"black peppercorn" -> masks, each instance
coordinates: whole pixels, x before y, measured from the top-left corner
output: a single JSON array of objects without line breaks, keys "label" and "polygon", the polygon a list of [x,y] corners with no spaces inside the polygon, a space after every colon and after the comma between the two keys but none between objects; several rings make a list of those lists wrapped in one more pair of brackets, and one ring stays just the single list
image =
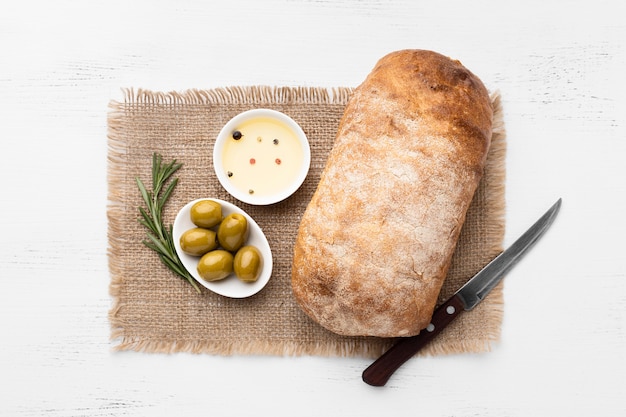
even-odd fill
[{"label": "black peppercorn", "polygon": [[274,145],[278,145],[279,141],[278,139],[273,139],[273,143]]},{"label": "black peppercorn", "polygon": [[234,131],[232,135],[233,139],[238,140],[242,138],[243,134],[239,131]]}]

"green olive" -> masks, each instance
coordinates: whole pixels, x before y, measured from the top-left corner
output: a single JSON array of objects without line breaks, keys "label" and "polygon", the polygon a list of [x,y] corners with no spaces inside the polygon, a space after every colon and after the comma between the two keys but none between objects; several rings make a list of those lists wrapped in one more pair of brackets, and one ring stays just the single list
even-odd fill
[{"label": "green olive", "polygon": [[201,256],[217,247],[218,243],[216,239],[216,233],[212,230],[201,228],[193,228],[184,232],[181,236],[179,241],[182,251],[189,255],[196,256]]},{"label": "green olive", "polygon": [[207,281],[217,281],[225,278],[233,272],[233,255],[229,252],[224,250],[218,249],[209,252],[202,256],[199,261],[197,267],[197,271],[202,278]]},{"label": "green olive", "polygon": [[247,232],[248,226],[246,217],[238,213],[231,213],[224,218],[220,225],[217,233],[218,241],[222,248],[231,252],[235,252],[244,244],[247,237]]},{"label": "green olive", "polygon": [[220,223],[222,219],[222,208],[219,203],[211,200],[202,200],[193,204],[190,210],[190,214],[191,220],[196,226],[204,228],[210,228]]},{"label": "green olive", "polygon": [[257,280],[262,269],[262,258],[259,250],[253,246],[247,245],[240,248],[234,256],[233,267],[235,274],[241,281],[248,282],[253,282]]}]

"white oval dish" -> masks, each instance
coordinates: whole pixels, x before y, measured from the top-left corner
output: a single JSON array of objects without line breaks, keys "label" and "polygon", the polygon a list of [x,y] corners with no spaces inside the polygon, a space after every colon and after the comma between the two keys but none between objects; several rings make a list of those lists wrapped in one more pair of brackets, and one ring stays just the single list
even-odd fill
[{"label": "white oval dish", "polygon": [[[216,139],[213,151],[214,168],[219,181],[226,191],[239,200],[252,205],[270,205],[286,199],[299,189],[308,174],[311,159],[309,142],[303,130],[293,119],[281,112],[269,109],[254,109],[240,113],[224,125]],[[233,134],[236,130],[244,133],[241,139],[234,140]]]},{"label": "white oval dish", "polygon": [[[181,261],[197,282],[206,288],[220,295],[232,298],[243,298],[251,296],[263,289],[271,277],[273,266],[273,260],[270,245],[260,226],[245,211],[230,203],[219,199],[209,198],[201,198],[188,203],[178,212],[173,225],[173,240],[176,251]],[[190,209],[197,201],[211,200],[219,203],[222,207],[222,213],[224,217],[231,213],[239,213],[246,217],[249,231],[246,245],[251,245],[258,248],[262,257],[262,270],[258,279],[254,282],[249,283],[241,281],[233,274],[222,280],[216,281],[206,281],[201,278],[197,270],[197,265],[200,257],[192,256],[183,252],[180,246],[180,237],[185,231],[195,227],[190,217]]]}]

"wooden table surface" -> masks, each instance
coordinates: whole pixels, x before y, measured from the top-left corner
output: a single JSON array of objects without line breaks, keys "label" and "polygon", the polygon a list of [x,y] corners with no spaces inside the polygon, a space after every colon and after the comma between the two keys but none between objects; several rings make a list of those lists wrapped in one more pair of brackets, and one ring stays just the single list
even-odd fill
[{"label": "wooden table surface", "polygon": [[[623,416],[626,412],[626,273],[624,252],[626,187],[626,96],[621,74],[626,66],[626,25],[618,1],[529,1],[514,3],[491,1],[298,1],[294,0],[206,2],[196,1],[4,1],[0,7],[0,146],[2,182],[0,228],[0,416],[164,416],[175,415],[378,416],[391,413],[426,416]],[[501,338],[489,353],[413,359],[400,369],[384,389],[364,385],[359,376],[370,360],[355,358],[172,355],[114,352],[107,315],[111,305],[107,251],[107,116],[109,100],[123,100],[122,87],[170,91],[238,85],[357,86],[379,58],[389,52],[406,48],[432,49],[460,60],[491,88],[502,93],[508,137],[506,191],[507,246],[559,197],[564,198],[561,213],[550,231],[505,280],[505,311]]]}]

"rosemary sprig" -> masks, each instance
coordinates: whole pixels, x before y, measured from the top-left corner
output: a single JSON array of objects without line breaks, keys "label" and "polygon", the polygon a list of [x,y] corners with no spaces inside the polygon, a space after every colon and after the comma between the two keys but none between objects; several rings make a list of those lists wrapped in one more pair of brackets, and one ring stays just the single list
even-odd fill
[{"label": "rosemary sprig", "polygon": [[162,217],[163,208],[178,182],[178,178],[174,178],[166,185],[171,176],[183,165],[174,160],[167,165],[163,164],[161,155],[154,153],[152,159],[152,190],[148,191],[143,182],[137,177],[136,182],[147,208],[139,207],[141,218],[137,221],[148,229],[147,236],[149,240],[142,240],[146,246],[156,252],[163,263],[172,271],[180,277],[186,279],[200,294],[200,289],[191,274],[186,270],[176,252],[172,237],[173,229],[171,224],[168,228],[163,224]]}]

